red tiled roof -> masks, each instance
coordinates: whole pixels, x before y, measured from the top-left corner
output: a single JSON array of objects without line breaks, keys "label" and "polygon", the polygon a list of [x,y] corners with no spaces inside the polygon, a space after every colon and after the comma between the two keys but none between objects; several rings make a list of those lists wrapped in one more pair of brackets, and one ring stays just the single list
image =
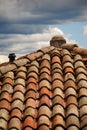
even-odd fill
[{"label": "red tiled roof", "polygon": [[[87,130],[87,67],[86,69],[87,63],[87,56],[83,56],[81,53],[77,53],[76,50],[73,52],[70,46],[69,48],[63,46],[62,48],[58,48],[51,46],[50,46],[37,51],[37,52],[24,56],[16,60],[12,63],[9,63],[5,65],[0,66],[0,129],[5,130],[40,130]],[[74,48],[77,46],[73,46]]]}]

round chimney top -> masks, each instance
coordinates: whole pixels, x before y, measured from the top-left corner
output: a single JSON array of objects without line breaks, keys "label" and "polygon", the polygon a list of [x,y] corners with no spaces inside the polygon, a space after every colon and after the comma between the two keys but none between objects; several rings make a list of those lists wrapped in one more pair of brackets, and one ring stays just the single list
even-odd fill
[{"label": "round chimney top", "polygon": [[62,44],[65,44],[66,42],[66,41],[63,36],[54,36],[50,41],[50,45],[53,46],[60,48]]}]

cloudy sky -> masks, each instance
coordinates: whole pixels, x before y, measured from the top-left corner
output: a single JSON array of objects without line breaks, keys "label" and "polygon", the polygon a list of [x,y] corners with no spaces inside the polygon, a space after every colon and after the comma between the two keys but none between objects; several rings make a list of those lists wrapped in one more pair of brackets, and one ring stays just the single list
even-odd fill
[{"label": "cloudy sky", "polygon": [[43,47],[49,46],[49,42],[51,38],[55,35],[62,35],[66,38],[67,42],[74,42],[79,44],[79,46],[87,48],[87,0],[0,0],[0,63],[5,62],[3,61],[8,61],[8,57],[9,53],[16,53],[17,57],[19,57],[35,51]]}]

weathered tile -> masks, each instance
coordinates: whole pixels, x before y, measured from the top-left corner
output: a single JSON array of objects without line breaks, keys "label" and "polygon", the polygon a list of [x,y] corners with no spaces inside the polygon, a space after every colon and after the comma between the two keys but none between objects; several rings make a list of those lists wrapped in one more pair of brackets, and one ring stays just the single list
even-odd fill
[{"label": "weathered tile", "polygon": [[77,106],[73,104],[72,104],[68,106],[66,110],[66,118],[70,116],[70,115],[74,115],[78,117],[79,117],[79,110]]},{"label": "weathered tile", "polygon": [[62,68],[60,64],[59,63],[56,63],[52,64],[52,70],[56,69],[56,68],[61,70],[62,72]]},{"label": "weathered tile", "polygon": [[27,107],[24,112],[24,118],[28,117],[26,116],[32,116],[30,117],[36,118],[37,116],[37,110],[36,109],[31,107]]},{"label": "weathered tile", "polygon": [[53,81],[52,86],[52,90],[56,88],[59,88],[64,89],[64,87],[63,82],[57,79]]},{"label": "weathered tile", "polygon": [[14,83],[14,81],[10,78],[5,78],[3,84],[10,84],[12,86]]},{"label": "weathered tile", "polygon": [[87,97],[84,96],[80,98],[79,101],[79,107],[82,107],[83,105],[87,105]]},{"label": "weathered tile", "polygon": [[30,99],[27,99],[25,104],[26,108],[29,107],[36,108],[37,107],[37,103],[36,102],[33,98],[28,98]]},{"label": "weathered tile", "polygon": [[58,88],[55,88],[53,92],[53,98],[56,96],[60,96],[60,97],[64,98],[64,94],[62,89]]},{"label": "weathered tile", "polygon": [[67,118],[66,123],[66,125],[67,127],[72,126],[78,126],[76,127],[80,128],[80,125],[78,117],[74,116],[75,115],[71,115]]},{"label": "weathered tile", "polygon": [[62,49],[61,55],[63,55],[61,56],[67,55],[71,56],[71,53],[66,49]]},{"label": "weathered tile", "polygon": [[20,85],[18,84],[25,86],[25,80],[21,78],[18,78],[16,79],[14,84],[16,85]]},{"label": "weathered tile", "polygon": [[40,69],[40,74],[45,73],[49,74],[48,75],[52,74],[50,73],[50,69],[45,67]]},{"label": "weathered tile", "polygon": [[74,64],[75,69],[77,69],[79,67],[85,68],[85,66],[83,62],[81,61],[76,61]]},{"label": "weathered tile", "polygon": [[70,87],[68,87],[65,91],[65,97],[67,98],[69,96],[73,96],[77,97],[77,94],[74,88]]},{"label": "weathered tile", "polygon": [[53,63],[57,63],[61,64],[60,58],[57,56],[53,56],[52,59],[52,65]]},{"label": "weathered tile", "polygon": [[16,91],[13,95],[12,101],[13,100],[17,100],[18,99],[22,101],[23,103],[24,99],[24,96],[22,92],[18,91]]},{"label": "weathered tile", "polygon": [[44,125],[49,126],[50,124],[49,118],[47,116],[43,116],[43,115],[39,117],[38,122],[38,127],[41,127],[39,126]]},{"label": "weathered tile", "polygon": [[26,91],[33,90],[33,91],[37,91],[38,89],[38,85],[34,83],[29,83],[26,88]]},{"label": "weathered tile", "polygon": [[9,112],[5,109],[0,109],[0,119],[5,119],[7,122],[9,118]]},{"label": "weathered tile", "polygon": [[86,80],[87,79],[86,75],[83,74],[83,73],[79,73],[81,74],[78,74],[76,78],[77,82],[78,82],[83,79],[84,80]]},{"label": "weathered tile", "polygon": [[39,85],[39,89],[43,88],[41,87],[46,87],[50,90],[51,89],[51,85],[49,81],[44,79],[45,80],[40,81]]},{"label": "weathered tile", "polygon": [[20,119],[21,120],[23,115],[22,114],[22,113],[19,109],[15,108],[11,111],[11,118],[16,117]]},{"label": "weathered tile", "polygon": [[44,54],[42,58],[42,60],[46,60],[50,61],[50,55],[48,54]]},{"label": "weathered tile", "polygon": [[34,129],[36,128],[36,122],[31,116],[27,116],[24,121],[23,125],[23,129],[24,128],[28,126]]},{"label": "weathered tile", "polygon": [[53,80],[58,79],[62,81],[63,81],[63,78],[61,74],[59,73],[54,73],[52,76],[52,80],[55,81]]},{"label": "weathered tile", "polygon": [[72,79],[68,79],[70,80],[65,81],[64,85],[66,90],[68,88],[70,87],[75,89],[76,91],[77,89],[77,87],[75,83]]},{"label": "weathered tile", "polygon": [[56,115],[53,119],[53,128],[55,128],[57,126],[61,126],[65,128],[65,122],[62,116],[60,115]]},{"label": "weathered tile", "polygon": [[68,49],[67,50],[71,51],[75,48],[73,47],[78,47],[78,45],[73,43],[69,43],[71,44],[63,44],[60,46],[64,49]]},{"label": "weathered tile", "polygon": [[11,102],[11,94],[10,94],[6,91],[2,91],[1,95],[0,96],[0,100],[3,100],[4,99],[8,101],[9,102]]},{"label": "weathered tile", "polygon": [[64,80],[66,81],[70,79],[74,81],[75,81],[75,78],[73,74],[71,73],[67,73],[66,75],[65,73]]},{"label": "weathered tile", "polygon": [[7,129],[7,121],[2,118],[0,118],[0,129],[2,130]]},{"label": "weathered tile", "polygon": [[45,95],[41,97],[40,100],[40,105],[39,103],[40,106],[45,105],[49,107],[51,106],[51,101],[47,95]]},{"label": "weathered tile", "polygon": [[87,115],[82,118],[81,119],[81,129],[86,128],[85,126],[87,126]]},{"label": "weathered tile", "polygon": [[14,61],[15,64],[19,67],[20,66],[24,66],[22,65],[28,64],[26,63],[30,61],[29,60],[25,58],[21,59],[19,59]]},{"label": "weathered tile", "polygon": [[62,105],[64,108],[64,99],[63,98],[59,96],[55,96],[53,99],[53,106],[56,105]]},{"label": "weathered tile", "polygon": [[72,58],[68,55],[64,55],[62,61],[63,65],[65,62],[69,62],[73,63],[73,62]]},{"label": "weathered tile", "polygon": [[77,98],[74,96],[69,96],[66,101],[67,106],[73,104],[77,106],[78,106]]},{"label": "weathered tile", "polygon": [[87,105],[83,105],[80,109],[80,117],[87,115]]},{"label": "weathered tile", "polygon": [[34,77],[36,79],[37,79],[38,82],[38,74],[35,72],[30,72],[29,74],[28,72],[27,78]]},{"label": "weathered tile", "polygon": [[78,84],[78,89],[83,88],[87,88],[87,81],[83,79],[79,81]]},{"label": "weathered tile", "polygon": [[24,109],[24,105],[23,102],[19,99],[14,100],[12,103],[12,107],[11,105],[12,109],[17,108],[21,111],[25,110]]},{"label": "weathered tile", "polygon": [[25,91],[26,91],[24,86],[20,84],[16,85],[15,85],[14,89],[14,93],[18,91],[23,93],[24,95]]},{"label": "weathered tile", "polygon": [[87,88],[81,87],[83,88],[79,89],[79,93],[78,94],[79,98],[84,97],[82,96],[87,96]]},{"label": "weathered tile", "polygon": [[28,100],[26,99],[30,98],[36,99],[36,92],[32,90],[30,90],[26,92],[25,96],[25,100]]},{"label": "weathered tile", "polygon": [[47,95],[50,99],[52,97],[52,93],[51,92],[47,87],[44,87],[41,89],[40,90],[39,96],[42,97],[43,95]]},{"label": "weathered tile", "polygon": [[70,62],[65,62],[63,65],[63,70],[68,67],[72,68],[73,70],[74,68],[74,67],[72,63]]},{"label": "weathered tile", "polygon": [[8,129],[14,129],[12,128],[16,129],[21,130],[21,122],[18,118],[14,117],[15,118],[11,118],[8,125]]},{"label": "weathered tile", "polygon": [[12,85],[8,84],[4,84],[2,87],[1,93],[2,92],[6,91],[10,94],[14,93],[13,92],[13,88]]},{"label": "weathered tile", "polygon": [[5,78],[9,78],[14,79],[14,73],[11,71],[10,71],[5,74]]},{"label": "weathered tile", "polygon": [[45,125],[41,125],[38,129],[39,130],[49,130],[49,127]]},{"label": "weathered tile", "polygon": [[51,118],[51,112],[48,106],[43,105],[43,106],[40,107],[38,113],[38,117],[42,116],[43,115],[49,117],[47,118]]},{"label": "weathered tile", "polygon": [[52,117],[57,116],[55,115],[60,115],[64,117],[65,117],[65,115],[64,108],[60,105],[55,105],[53,108],[52,113]]},{"label": "weathered tile", "polygon": [[70,128],[69,126],[67,130],[78,130],[80,129],[76,126],[72,126],[71,124]]},{"label": "weathered tile", "polygon": [[0,101],[0,109],[5,109],[9,111],[10,111],[11,108],[10,103],[9,101],[8,103],[8,101],[4,99]]},{"label": "weathered tile", "polygon": [[66,73],[70,73],[74,74],[74,69],[71,67],[66,67],[64,70],[65,75]]},{"label": "weathered tile", "polygon": [[37,73],[38,75],[38,69],[35,65],[31,65],[28,70],[28,73],[33,72]]},{"label": "weathered tile", "polygon": [[49,74],[45,72],[40,75],[40,79],[38,80],[44,80],[45,79],[49,81],[50,82],[51,82],[51,78]]},{"label": "weathered tile", "polygon": [[78,74],[82,73],[86,75],[87,75],[87,73],[86,69],[82,67],[78,67],[78,69],[77,67],[75,71],[77,76]]},{"label": "weathered tile", "polygon": [[65,129],[61,126],[56,126],[55,130],[63,130]]},{"label": "weathered tile", "polygon": [[49,70],[50,68],[50,62],[47,60],[42,60],[40,67],[42,69],[44,67],[48,68]]}]

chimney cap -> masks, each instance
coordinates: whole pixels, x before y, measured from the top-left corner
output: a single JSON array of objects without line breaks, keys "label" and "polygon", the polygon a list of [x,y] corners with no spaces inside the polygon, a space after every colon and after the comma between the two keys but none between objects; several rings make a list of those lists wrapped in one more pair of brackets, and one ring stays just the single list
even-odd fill
[{"label": "chimney cap", "polygon": [[55,35],[57,36],[53,36],[51,40],[52,41],[58,41],[56,40],[60,41],[61,40],[65,42],[66,44],[66,41],[63,36],[59,36]]},{"label": "chimney cap", "polygon": [[9,58],[9,62],[13,62],[14,61],[16,56],[15,53],[10,53],[8,57]]},{"label": "chimney cap", "polygon": [[10,58],[12,56],[16,57],[15,53],[10,53],[8,57]]},{"label": "chimney cap", "polygon": [[52,37],[52,39],[50,41],[50,45],[53,46],[57,47],[61,47],[61,45],[66,43],[66,41],[63,36],[56,36]]}]

